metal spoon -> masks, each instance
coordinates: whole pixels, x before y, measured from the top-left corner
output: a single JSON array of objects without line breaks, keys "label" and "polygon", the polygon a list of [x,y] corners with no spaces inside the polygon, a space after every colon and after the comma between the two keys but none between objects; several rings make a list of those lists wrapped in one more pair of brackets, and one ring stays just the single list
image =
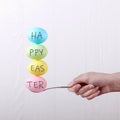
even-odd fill
[{"label": "metal spoon", "polygon": [[58,86],[56,87],[50,87],[45,89],[44,91],[48,90],[53,89],[66,88],[70,88],[72,86]]},{"label": "metal spoon", "polygon": [[[70,88],[74,86],[75,85],[71,86],[59,86],[46,88],[44,91],[52,89],[56,89],[65,88]],[[80,83],[80,84],[82,87],[88,84],[84,83]]]}]

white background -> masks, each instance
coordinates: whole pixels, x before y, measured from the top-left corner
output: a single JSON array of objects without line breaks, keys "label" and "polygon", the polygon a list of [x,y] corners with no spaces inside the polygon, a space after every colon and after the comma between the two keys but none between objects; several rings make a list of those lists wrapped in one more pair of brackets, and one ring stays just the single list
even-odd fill
[{"label": "white background", "polygon": [[31,75],[27,70],[27,66],[31,60],[25,54],[26,48],[33,44],[27,40],[26,34],[29,29],[33,27],[41,27],[47,30],[48,34],[48,40],[43,44],[47,47],[49,54],[44,60],[48,63],[49,68],[48,72],[44,76],[48,83],[48,87],[54,86],[65,85],[72,81],[72,79],[82,73],[90,71],[103,72],[111,73],[120,71],[120,0],[0,0],[0,57],[1,55],[0,62],[0,120],[120,120],[120,93],[112,93],[101,96],[93,100],[89,101],[73,94],[69,92],[65,89],[60,90],[52,90],[41,93],[36,94],[29,91],[24,85],[27,78],[31,77]]}]

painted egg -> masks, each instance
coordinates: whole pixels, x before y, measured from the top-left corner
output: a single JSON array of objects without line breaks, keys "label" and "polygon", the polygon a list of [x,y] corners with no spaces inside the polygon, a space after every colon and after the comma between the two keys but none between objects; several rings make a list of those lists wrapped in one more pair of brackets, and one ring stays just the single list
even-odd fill
[{"label": "painted egg", "polygon": [[31,62],[28,66],[28,71],[32,74],[38,76],[40,76],[46,73],[48,69],[48,67],[46,63],[47,62],[41,61],[43,60],[37,61],[35,60]]},{"label": "painted egg", "polygon": [[47,85],[47,84],[46,80],[42,77],[32,76],[34,77],[29,78],[26,83],[26,87],[31,91],[36,93],[44,91]]},{"label": "painted egg", "polygon": [[48,36],[46,31],[42,28],[36,27],[37,28],[33,28],[28,31],[27,36],[28,40],[29,40],[34,43],[36,44],[40,44],[46,41],[46,40]]},{"label": "painted egg", "polygon": [[42,59],[46,57],[48,52],[45,46],[41,45],[33,45],[29,47],[26,51],[26,55],[32,59],[38,60]]}]

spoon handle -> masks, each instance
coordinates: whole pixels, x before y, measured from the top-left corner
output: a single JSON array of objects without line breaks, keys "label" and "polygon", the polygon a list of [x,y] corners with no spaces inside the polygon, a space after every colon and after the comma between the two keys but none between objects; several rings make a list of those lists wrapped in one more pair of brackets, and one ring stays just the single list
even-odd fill
[{"label": "spoon handle", "polygon": [[[45,89],[44,91],[48,90],[53,89],[66,88],[71,88],[73,86],[57,86],[55,87],[50,87]],[[84,83],[80,83],[80,84],[82,87],[88,84]]]},{"label": "spoon handle", "polygon": [[70,86],[56,86],[58,87],[54,87],[46,88],[44,91],[48,90],[53,89],[66,88],[70,88]]}]

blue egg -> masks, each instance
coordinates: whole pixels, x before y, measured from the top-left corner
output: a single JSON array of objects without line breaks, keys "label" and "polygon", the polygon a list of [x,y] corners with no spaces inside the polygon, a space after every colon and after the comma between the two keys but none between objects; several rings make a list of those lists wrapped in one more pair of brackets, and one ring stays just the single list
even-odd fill
[{"label": "blue egg", "polygon": [[40,44],[46,41],[48,36],[46,31],[44,29],[37,27],[35,28],[33,28],[29,30],[27,35],[28,39],[29,40],[34,43],[36,44]]}]

